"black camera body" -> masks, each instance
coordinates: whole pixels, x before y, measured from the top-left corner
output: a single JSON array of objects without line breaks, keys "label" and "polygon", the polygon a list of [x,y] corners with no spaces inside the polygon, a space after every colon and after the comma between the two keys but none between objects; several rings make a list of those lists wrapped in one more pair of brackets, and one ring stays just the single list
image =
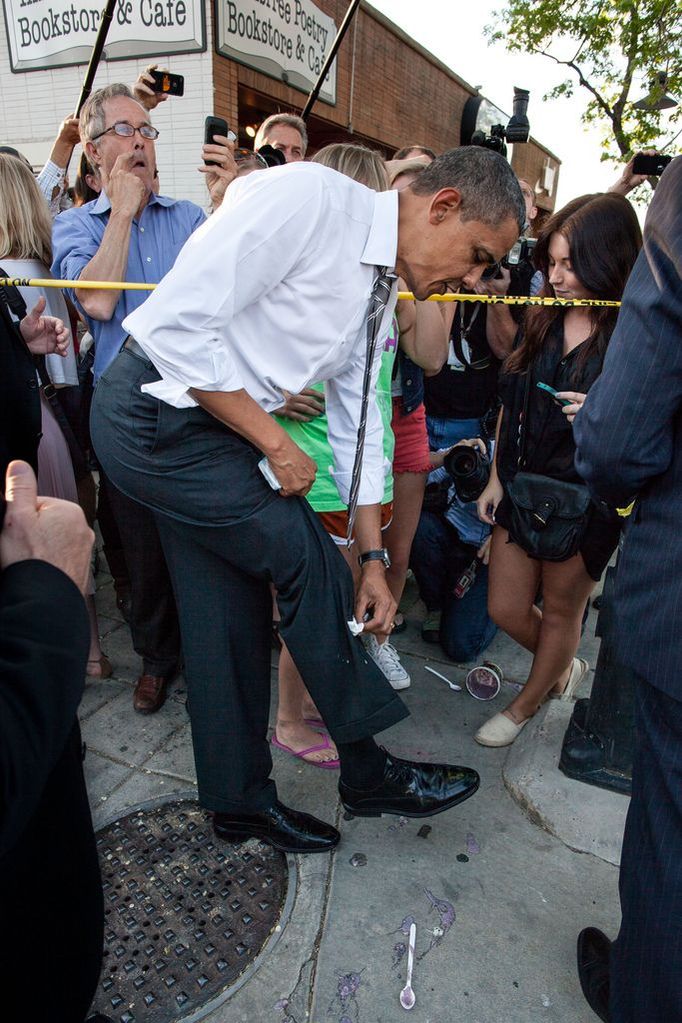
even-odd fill
[{"label": "black camera body", "polygon": [[490,475],[490,460],[477,448],[459,444],[454,446],[444,457],[443,466],[451,478],[453,482],[457,496],[463,503],[469,503],[478,499],[488,483]]},{"label": "black camera body", "polygon": [[527,114],[530,92],[514,86],[513,112],[507,126],[496,124],[491,126],[489,136],[482,131],[475,131],[471,136],[471,144],[490,149],[505,157],[507,156],[507,143],[511,144],[528,142],[530,130],[530,125]]},{"label": "black camera body", "polygon": [[503,265],[509,268],[516,267],[525,262],[532,263],[534,250],[538,239],[521,236],[517,241],[503,261]]},{"label": "black camera body", "polygon": [[258,155],[264,160],[268,167],[272,167],[284,165],[286,161],[284,154],[267,143],[257,150]]}]

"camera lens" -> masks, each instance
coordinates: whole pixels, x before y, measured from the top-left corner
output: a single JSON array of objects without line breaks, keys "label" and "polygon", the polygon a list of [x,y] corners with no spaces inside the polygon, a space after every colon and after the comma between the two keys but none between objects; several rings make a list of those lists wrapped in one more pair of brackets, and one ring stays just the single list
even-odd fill
[{"label": "camera lens", "polygon": [[456,445],[444,458],[443,465],[453,481],[458,498],[464,503],[475,501],[480,495],[487,485],[490,473],[489,461],[486,455],[482,455],[478,449],[466,446]]}]

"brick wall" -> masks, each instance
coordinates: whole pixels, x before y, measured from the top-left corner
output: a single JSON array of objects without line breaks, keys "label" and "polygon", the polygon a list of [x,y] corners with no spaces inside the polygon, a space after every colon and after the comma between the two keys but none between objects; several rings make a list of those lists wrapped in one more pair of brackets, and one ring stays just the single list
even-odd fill
[{"label": "brick wall", "polygon": [[[554,210],[558,182],[560,162],[552,153],[534,140],[527,144],[521,144],[513,146],[512,165],[517,175],[528,182],[536,191],[538,209],[540,213]],[[545,187],[551,177],[546,174],[547,167],[554,170],[553,180],[549,189]]]}]

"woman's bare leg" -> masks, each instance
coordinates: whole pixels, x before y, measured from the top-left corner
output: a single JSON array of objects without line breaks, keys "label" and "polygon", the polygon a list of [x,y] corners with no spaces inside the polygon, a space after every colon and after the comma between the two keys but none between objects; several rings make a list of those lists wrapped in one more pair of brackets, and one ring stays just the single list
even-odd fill
[{"label": "woman's bare leg", "polygon": [[508,532],[500,526],[495,526],[492,535],[489,568],[488,597],[488,611],[494,622],[514,640],[530,652],[535,653],[538,641],[542,614],[535,602],[541,579],[541,563],[529,558],[522,549],[515,544],[508,543]]},{"label": "woman's bare leg", "polygon": [[[321,717],[284,642],[282,640],[279,662],[279,694],[275,732],[277,739],[297,752],[307,749],[324,741],[322,736],[309,725],[305,721]],[[330,748],[322,751],[317,751],[305,757],[306,760],[324,762],[338,758],[338,754],[334,743],[329,738]],[[354,547],[351,551],[344,547],[339,548],[356,580],[360,572]],[[279,615],[276,607],[276,596],[275,594],[274,611],[277,620]]]},{"label": "woman's bare leg", "polygon": [[[534,714],[541,703],[553,688],[561,689],[566,680],[580,641],[580,631],[585,605],[595,585],[586,570],[582,557],[579,553],[567,561],[558,563],[542,562],[543,610],[532,668],[525,687],[512,702],[507,710],[509,716],[518,723]],[[556,679],[562,679],[558,685]]]},{"label": "woman's bare leg", "polygon": [[[275,733],[278,740],[296,752],[300,752],[324,741],[324,737],[306,723],[305,717],[320,717],[286,646],[283,641],[279,659],[279,695]],[[304,759],[315,762],[326,762],[337,758],[338,754],[333,743],[329,738],[330,748],[308,754]]]},{"label": "woman's bare leg", "polygon": [[390,524],[383,534],[385,545],[389,551],[391,566],[386,575],[386,582],[395,600],[399,604],[404,589],[412,544],[419,521],[427,478],[425,473],[404,472],[395,474],[394,483],[393,517]]}]

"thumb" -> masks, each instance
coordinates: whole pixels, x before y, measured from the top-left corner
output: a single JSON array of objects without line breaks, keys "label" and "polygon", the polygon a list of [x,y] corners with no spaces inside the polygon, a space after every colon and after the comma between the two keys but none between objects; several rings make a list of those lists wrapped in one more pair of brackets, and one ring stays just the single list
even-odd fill
[{"label": "thumb", "polygon": [[33,470],[29,464],[23,461],[14,460],[10,463],[7,469],[6,478],[5,497],[8,503],[17,511],[30,509],[35,512],[37,505],[37,481]]},{"label": "thumb", "polygon": [[41,316],[45,308],[46,304],[46,300],[44,296],[41,296],[36,303],[36,305],[32,308],[28,314],[28,316],[32,318],[37,319]]}]

